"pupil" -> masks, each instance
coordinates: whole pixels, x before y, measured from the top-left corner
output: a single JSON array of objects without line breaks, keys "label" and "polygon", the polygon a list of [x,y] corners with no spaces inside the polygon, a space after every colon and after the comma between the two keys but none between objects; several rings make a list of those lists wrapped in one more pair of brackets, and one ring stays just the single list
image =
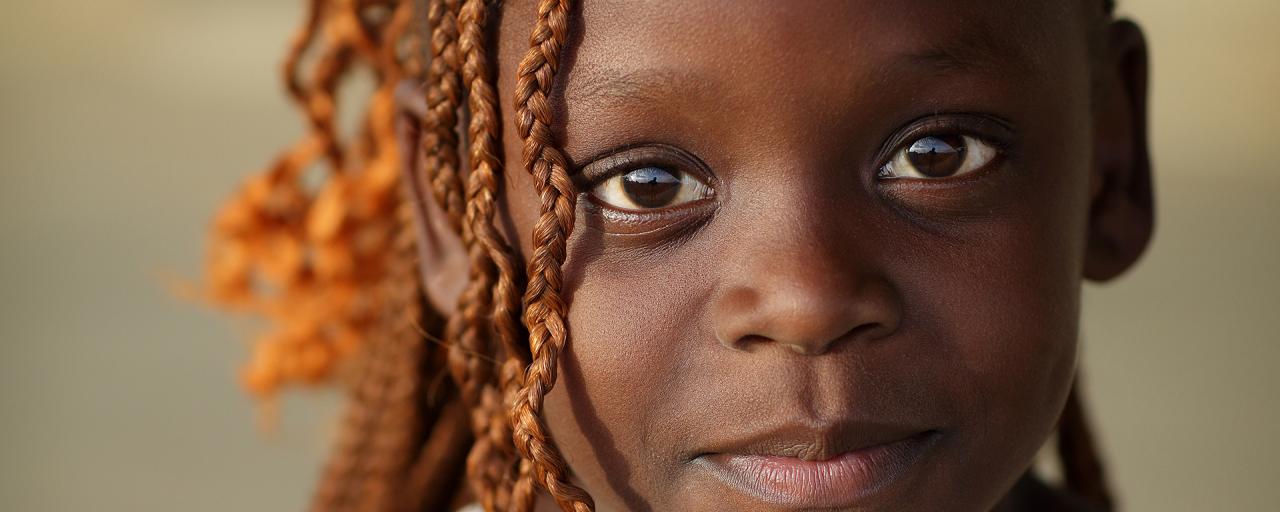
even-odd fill
[{"label": "pupil", "polygon": [[963,136],[933,136],[922,138],[914,142],[908,149],[908,160],[915,169],[922,174],[929,177],[944,177],[953,175],[960,169],[964,159],[964,145]]},{"label": "pupil", "polygon": [[681,180],[668,171],[654,167],[647,167],[627,173],[623,178],[623,188],[628,197],[638,206],[648,208],[658,208],[668,205],[677,196],[681,186]]}]

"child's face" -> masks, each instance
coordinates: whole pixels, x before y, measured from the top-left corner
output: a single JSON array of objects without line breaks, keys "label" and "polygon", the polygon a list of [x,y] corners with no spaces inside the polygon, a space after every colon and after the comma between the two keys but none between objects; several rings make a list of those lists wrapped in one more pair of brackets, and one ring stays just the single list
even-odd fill
[{"label": "child's face", "polygon": [[[556,97],[559,135],[583,193],[566,269],[571,341],[545,409],[547,421],[577,480],[604,510],[744,510],[764,507],[911,510],[978,510],[992,506],[1022,472],[1053,428],[1075,372],[1079,291],[1086,263],[1097,181],[1089,31],[1099,11],[1073,2],[982,1],[685,1],[589,1],[576,11]],[[539,202],[521,161],[511,102],[517,65],[526,50],[535,7],[511,0],[504,6],[497,59],[504,120],[507,233],[527,257]]]}]

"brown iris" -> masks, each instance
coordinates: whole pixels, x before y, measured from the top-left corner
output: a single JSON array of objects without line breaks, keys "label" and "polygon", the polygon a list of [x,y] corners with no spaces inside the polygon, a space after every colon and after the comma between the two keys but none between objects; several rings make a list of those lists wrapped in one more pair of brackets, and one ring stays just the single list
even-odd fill
[{"label": "brown iris", "polygon": [[965,160],[965,145],[963,136],[956,135],[952,136],[930,136],[919,139],[912,143],[907,152],[907,158],[914,169],[922,175],[935,178],[951,176],[960,170]]},{"label": "brown iris", "polygon": [[623,189],[630,200],[640,207],[647,208],[658,208],[668,205],[678,194],[682,185],[680,178],[665,170],[654,167],[647,167],[629,172],[623,178]]}]

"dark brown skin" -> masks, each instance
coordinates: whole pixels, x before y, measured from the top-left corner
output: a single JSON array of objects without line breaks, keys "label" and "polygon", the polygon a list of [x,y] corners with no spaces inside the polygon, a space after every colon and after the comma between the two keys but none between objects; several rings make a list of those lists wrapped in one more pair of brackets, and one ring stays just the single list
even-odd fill
[{"label": "dark brown skin", "polygon": [[[1153,214],[1145,133],[1146,50],[1140,31],[1127,21],[1104,25],[1097,2],[906,0],[880,1],[592,1],[574,11],[568,54],[559,75],[557,128],[582,193],[566,269],[571,335],[557,386],[547,397],[546,420],[579,485],[591,493],[599,510],[763,510],[771,507],[712,476],[701,458],[778,428],[788,433],[796,457],[824,459],[841,450],[841,434],[861,440],[921,434],[934,440],[918,461],[847,510],[990,510],[1001,501],[1052,431],[1076,371],[1080,282],[1110,279],[1135,263],[1151,235]],[[527,256],[538,203],[530,177],[519,167],[521,144],[511,117],[515,69],[527,46],[534,8],[526,1],[507,1],[496,47],[504,121],[507,234]],[[596,185],[646,166],[702,181],[712,192],[685,203],[623,214]],[[964,158],[976,158],[988,146],[994,156],[971,172],[935,178],[882,176],[882,169],[902,151],[928,135],[955,144],[969,141]],[[438,222],[428,222],[426,239],[442,241],[423,253],[431,300],[441,311],[450,311],[466,265]]]}]

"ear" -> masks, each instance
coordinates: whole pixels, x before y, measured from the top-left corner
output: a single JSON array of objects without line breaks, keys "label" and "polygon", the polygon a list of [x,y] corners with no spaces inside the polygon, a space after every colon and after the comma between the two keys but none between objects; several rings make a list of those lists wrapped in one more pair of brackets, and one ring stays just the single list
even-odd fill
[{"label": "ear", "polygon": [[425,96],[415,83],[407,80],[398,84],[395,96],[397,145],[400,149],[402,178],[407,186],[413,212],[423,289],[430,304],[436,311],[447,317],[456,312],[458,300],[468,281],[468,258],[460,238],[450,226],[443,210],[437,203],[426,180],[420,148],[420,133],[427,111]]},{"label": "ear", "polygon": [[1152,181],[1147,134],[1147,100],[1148,58],[1146,42],[1140,28],[1129,20],[1118,20],[1108,27],[1107,40],[1095,68],[1094,159],[1090,183],[1090,208],[1084,274],[1090,280],[1104,281],[1114,278],[1132,266],[1146,249],[1153,231],[1154,213]]}]

